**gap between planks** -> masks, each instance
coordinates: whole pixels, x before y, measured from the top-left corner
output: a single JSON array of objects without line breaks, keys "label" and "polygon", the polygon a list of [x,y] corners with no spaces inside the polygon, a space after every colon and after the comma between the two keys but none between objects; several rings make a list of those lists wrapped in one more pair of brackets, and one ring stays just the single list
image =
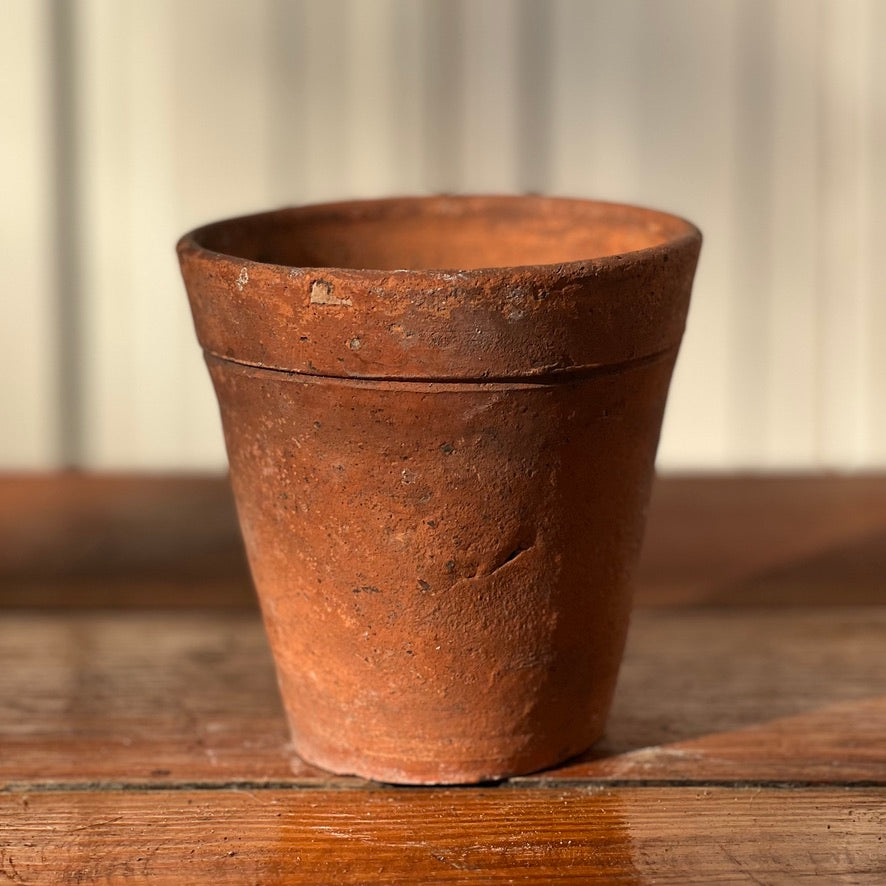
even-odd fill
[{"label": "gap between planks", "polygon": [[779,791],[835,789],[839,790],[886,789],[886,780],[874,779],[836,781],[813,780],[719,779],[600,779],[586,778],[564,779],[527,776],[520,776],[500,782],[484,782],[468,785],[411,785],[355,780],[279,781],[217,781],[145,782],[133,781],[53,782],[9,781],[0,785],[0,794],[33,793],[208,791],[287,791],[296,792],[329,791],[347,792],[412,791],[433,793],[441,790],[467,793],[480,790],[541,790],[603,792],[619,789],[655,790],[660,789],[728,789],[732,790],[759,789]]}]

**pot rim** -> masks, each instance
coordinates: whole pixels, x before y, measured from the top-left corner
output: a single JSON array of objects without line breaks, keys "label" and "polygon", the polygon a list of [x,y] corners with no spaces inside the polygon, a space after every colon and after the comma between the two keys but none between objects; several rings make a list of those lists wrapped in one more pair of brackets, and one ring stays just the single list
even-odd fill
[{"label": "pot rim", "polygon": [[[398,197],[316,204],[225,219],[193,230],[178,241],[178,254],[199,341],[206,352],[225,360],[289,372],[330,377],[387,379],[480,380],[564,377],[648,358],[677,348],[683,334],[692,281],[702,240],[698,227],[677,216],[633,205],[564,197],[468,196]],[[382,231],[389,220],[392,234],[410,232],[409,218],[433,213],[487,218],[496,221],[485,236],[498,237],[504,258],[522,253],[507,249],[508,230],[527,231],[537,218],[537,238],[526,247],[540,257],[574,226],[585,235],[562,243],[566,258],[595,243],[611,247],[611,230],[620,227],[625,245],[648,245],[618,253],[555,263],[463,268],[397,269],[284,265],[257,259],[265,255],[286,257],[292,231],[298,232],[299,217],[309,224],[325,217],[330,224],[304,229],[303,257],[322,257],[317,245],[333,250],[327,255],[356,261],[374,254],[387,261]],[[472,230],[441,223],[440,233],[466,264],[483,255]],[[402,240],[404,252],[430,259],[447,256],[427,233],[417,228],[412,243]],[[362,241],[357,230],[347,230],[348,218],[372,225],[374,215],[380,225]],[[226,239],[254,258],[239,257],[224,251]],[[429,251],[422,254],[422,237],[430,239]]]},{"label": "pot rim", "polygon": [[[184,234],[176,244],[179,256],[235,263],[240,267],[261,267],[295,276],[318,276],[334,274],[341,279],[353,277],[369,283],[395,279],[406,284],[424,282],[451,283],[456,278],[466,284],[482,284],[487,280],[499,277],[503,271],[542,272],[554,270],[568,275],[570,271],[585,274],[651,259],[684,247],[702,243],[702,234],[698,227],[682,216],[637,204],[603,200],[534,194],[438,194],[421,196],[409,195],[289,205],[269,210],[229,217],[199,226]],[[457,266],[388,269],[329,264],[313,265],[294,265],[245,257],[205,245],[205,238],[237,226],[270,224],[309,215],[321,218],[339,219],[344,222],[371,218],[374,214],[384,223],[387,210],[401,208],[418,209],[426,215],[443,214],[459,205],[467,216],[478,209],[534,204],[551,207],[597,209],[605,218],[608,213],[614,219],[630,216],[635,221],[657,222],[672,228],[673,234],[650,246],[597,256],[560,262],[490,265],[463,269]]]}]

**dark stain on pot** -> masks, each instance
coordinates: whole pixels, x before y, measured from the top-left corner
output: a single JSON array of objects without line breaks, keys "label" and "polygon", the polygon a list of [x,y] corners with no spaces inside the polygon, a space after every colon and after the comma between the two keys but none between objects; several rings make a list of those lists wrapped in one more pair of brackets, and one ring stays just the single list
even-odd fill
[{"label": "dark stain on pot", "polygon": [[391,324],[388,328],[391,333],[398,335],[402,338],[404,344],[408,342],[410,339],[414,338],[416,334],[413,330],[405,328],[401,324],[397,323],[398,324]]},{"label": "dark stain on pot", "polygon": [[451,443],[445,442],[439,447],[441,452],[446,455],[452,454],[455,450]]},{"label": "dark stain on pot", "polygon": [[431,587],[429,583],[423,579],[419,579],[418,582],[419,587],[422,592],[426,592],[430,591]]},{"label": "dark stain on pot", "polygon": [[354,587],[352,593],[356,594],[365,593],[374,594],[378,594],[382,592],[378,587],[371,585],[362,585],[364,586]]},{"label": "dark stain on pot", "polygon": [[613,403],[607,404],[601,411],[601,418],[612,418],[610,419],[620,418],[624,416],[626,409],[626,402],[623,400],[618,400]]}]

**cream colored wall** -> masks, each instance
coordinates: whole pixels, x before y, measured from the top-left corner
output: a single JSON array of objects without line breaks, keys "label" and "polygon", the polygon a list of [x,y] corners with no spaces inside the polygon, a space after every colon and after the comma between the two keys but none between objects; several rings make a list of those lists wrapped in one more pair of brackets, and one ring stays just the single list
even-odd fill
[{"label": "cream colored wall", "polygon": [[306,0],[77,0],[4,0],[0,49],[3,291],[0,464],[7,467],[218,468],[224,459],[213,396],[196,346],[173,254],[174,239],[187,228],[215,217],[279,205],[350,196],[439,191],[540,191],[652,204],[692,218],[707,234],[690,323],[672,391],[660,456],[664,468],[860,468],[886,465],[886,350],[886,241],[886,3],[875,0]]}]

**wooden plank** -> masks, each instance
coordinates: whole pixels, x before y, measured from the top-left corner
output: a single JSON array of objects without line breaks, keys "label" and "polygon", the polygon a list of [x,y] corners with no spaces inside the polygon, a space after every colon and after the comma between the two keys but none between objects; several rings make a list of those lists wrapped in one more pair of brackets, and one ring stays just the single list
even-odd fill
[{"label": "wooden plank", "polygon": [[726,605],[882,605],[886,600],[886,478],[882,475],[816,475],[784,476],[757,475],[660,477],[653,491],[646,542],[637,575],[638,603]]},{"label": "wooden plank", "polygon": [[882,790],[826,790],[686,789],[558,790],[497,789],[338,791],[314,790],[65,792],[0,795],[0,826],[3,830],[0,870],[10,881],[26,883],[97,882],[207,883],[525,883],[529,882],[786,883],[813,877],[829,883],[882,883],[886,873],[886,793]]},{"label": "wooden plank", "polygon": [[254,597],[227,480],[219,477],[64,474],[7,476],[0,479],[0,607],[7,606],[240,606],[255,607]]},{"label": "wooden plank", "polygon": [[[0,606],[80,605],[129,606],[254,606],[254,600],[227,481],[223,477],[199,476],[94,475],[74,474],[0,476]],[[881,605],[886,599],[886,475],[862,476],[732,477],[660,477],[653,492],[646,542],[637,575],[638,605]]]},{"label": "wooden plank", "polygon": [[[6,612],[0,622],[0,784],[118,783],[128,784],[326,783],[329,775],[302,762],[290,751],[269,652],[258,616],[251,612],[165,611]],[[534,777],[531,781],[664,782],[755,782],[886,783],[886,702],[882,682],[886,611],[869,608],[800,610],[791,609],[691,610],[662,608],[637,611],[606,738],[584,757]]]}]

